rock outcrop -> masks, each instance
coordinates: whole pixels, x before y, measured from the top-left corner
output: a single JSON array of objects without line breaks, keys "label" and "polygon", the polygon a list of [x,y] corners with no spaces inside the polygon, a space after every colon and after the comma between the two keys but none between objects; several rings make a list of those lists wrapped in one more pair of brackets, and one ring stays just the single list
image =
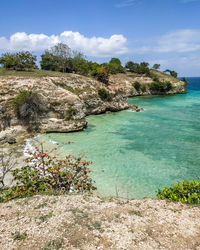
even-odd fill
[{"label": "rock outcrop", "polygon": [[[20,91],[25,90],[30,90],[39,93],[43,99],[47,107],[45,114],[39,117],[39,132],[68,132],[81,130],[87,126],[87,123],[85,117],[91,114],[98,114],[108,112],[114,112],[130,108],[129,107],[128,102],[128,97],[132,97],[140,95],[148,95],[152,94],[150,87],[151,83],[155,78],[160,81],[167,81],[171,83],[172,89],[164,94],[186,93],[185,83],[166,74],[156,71],[152,71],[152,77],[148,77],[131,73],[113,75],[110,77],[109,84],[106,85],[92,78],[73,74],[64,74],[60,77],[31,77],[31,72],[29,77],[20,77],[8,76],[0,77],[0,141],[4,142],[10,138],[14,138],[23,131],[25,132],[26,128],[17,118],[14,113],[12,105],[12,99],[17,96]],[[104,89],[109,97],[110,98],[105,98],[99,94],[99,89]],[[140,89],[136,89],[134,86],[135,81],[140,83]],[[67,113],[69,109],[73,110],[73,114],[68,117]],[[153,94],[163,94],[154,92]]]}]

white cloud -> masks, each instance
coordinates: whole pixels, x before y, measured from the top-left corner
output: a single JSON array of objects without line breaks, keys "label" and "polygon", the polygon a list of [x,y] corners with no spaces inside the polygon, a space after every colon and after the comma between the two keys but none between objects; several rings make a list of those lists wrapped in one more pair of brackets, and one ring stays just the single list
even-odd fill
[{"label": "white cloud", "polygon": [[142,41],[140,42],[141,46],[139,46],[139,42],[138,41],[138,46],[134,46],[136,47],[132,49],[133,52],[138,54],[155,53],[172,53],[170,52],[179,53],[184,53],[200,51],[200,29],[192,30],[194,29],[185,29],[181,30],[171,31],[159,37],[152,39],[145,39],[149,42]]},{"label": "white cloud", "polygon": [[108,38],[100,37],[87,37],[77,32],[65,31],[59,35],[54,35],[48,36],[44,34],[28,34],[24,32],[18,32],[10,36],[10,38],[8,39],[4,37],[0,37],[0,50],[6,51],[11,50],[15,51],[20,50],[41,51],[49,48],[60,42],[66,43],[71,49],[80,51],[88,56],[100,57],[104,57],[124,54],[128,52],[126,45],[127,39],[122,35],[113,35]]},{"label": "white cloud", "polygon": [[170,32],[164,35],[159,39],[158,40],[158,45],[156,49],[157,52],[187,52],[196,51],[200,50],[200,30],[195,30],[188,29],[184,30],[179,30]]}]

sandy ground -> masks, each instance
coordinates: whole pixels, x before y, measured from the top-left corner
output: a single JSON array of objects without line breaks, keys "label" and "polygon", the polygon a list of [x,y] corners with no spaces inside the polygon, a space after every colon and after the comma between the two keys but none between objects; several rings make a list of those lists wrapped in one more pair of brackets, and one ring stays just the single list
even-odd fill
[{"label": "sandy ground", "polygon": [[81,249],[85,250],[102,249],[161,249],[200,249],[200,207],[191,206],[175,203],[150,199],[138,200],[111,199],[109,200],[87,195],[68,195],[66,196],[38,196],[16,200],[0,204],[0,249],[46,249]]}]

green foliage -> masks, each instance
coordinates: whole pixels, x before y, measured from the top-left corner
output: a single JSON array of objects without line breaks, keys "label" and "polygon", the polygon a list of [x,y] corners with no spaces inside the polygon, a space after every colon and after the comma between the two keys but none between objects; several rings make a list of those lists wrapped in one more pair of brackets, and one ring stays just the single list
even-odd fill
[{"label": "green foliage", "polygon": [[133,83],[134,88],[138,91],[140,91],[141,87],[141,84],[137,81]]},{"label": "green foliage", "polygon": [[200,181],[190,180],[183,180],[185,181],[180,181],[176,184],[172,185],[169,187],[164,187],[163,190],[160,190],[160,188],[157,192],[157,198],[160,199],[166,199],[172,201],[176,201],[184,203],[193,204],[200,204]]},{"label": "green foliage", "polygon": [[159,69],[161,65],[159,64],[154,64],[152,68],[153,69],[158,70]]},{"label": "green foliage", "polygon": [[36,56],[35,56],[28,51],[21,51],[23,52],[11,53],[4,53],[0,59],[0,63],[4,68],[9,69],[17,70],[21,71],[26,70],[35,69],[37,68],[36,63]]},{"label": "green foliage", "polygon": [[48,51],[45,51],[45,53],[41,55],[42,60],[40,61],[40,65],[42,70],[60,71],[60,67],[59,69],[58,64],[56,57],[53,54]]},{"label": "green foliage", "polygon": [[124,67],[121,65],[121,61],[117,58],[113,58],[109,61],[108,68],[108,69],[111,74],[124,73],[125,73]]},{"label": "green foliage", "polygon": [[71,50],[66,44],[62,43],[58,43],[58,44],[52,47],[51,48],[50,50],[46,50],[44,54],[41,55],[42,61],[41,59],[40,66],[41,64],[41,69],[50,70],[54,70],[64,72],[69,72],[71,69],[72,68],[70,59],[73,55],[72,51]]},{"label": "green foliage", "polygon": [[164,93],[170,91],[172,88],[172,86],[170,82],[152,82],[150,85],[150,90],[153,92],[160,93]]},{"label": "green foliage", "polygon": [[25,240],[27,236],[27,232],[26,231],[22,233],[20,233],[19,231],[17,232],[13,234],[12,233],[13,239],[13,240],[18,241],[20,241]]},{"label": "green foliage", "polygon": [[98,68],[97,69],[96,78],[100,81],[106,84],[108,84],[109,80],[109,73],[106,67],[100,67]]},{"label": "green foliage", "polygon": [[66,112],[65,116],[65,120],[70,120],[74,117],[72,116],[76,114],[76,110],[74,109],[73,108],[70,104]]},{"label": "green foliage", "polygon": [[51,156],[42,150],[38,150],[37,146],[35,151],[26,161],[27,165],[19,169],[11,170],[12,174],[16,183],[16,185],[6,189],[0,190],[0,202],[2,202],[13,199],[18,198],[33,196],[39,193],[54,192],[58,191],[62,193],[67,193],[70,191],[78,192],[81,191],[90,191],[94,189],[91,178],[87,175],[91,172],[88,168],[89,163],[84,159],[79,158],[75,158],[69,155],[63,160],[59,160],[55,157]]},{"label": "green foliage", "polygon": [[40,95],[31,91],[23,90],[24,91],[20,91],[18,95],[12,100],[12,104],[14,108],[15,113],[18,119],[22,121],[24,125],[29,126],[31,123],[32,125],[34,124],[36,125],[38,118],[38,116],[42,115],[46,110],[45,104],[44,103]]},{"label": "green foliage", "polygon": [[142,84],[141,89],[142,92],[146,92],[146,85],[144,84]]},{"label": "green foliage", "polygon": [[182,80],[185,84],[186,87],[188,84],[188,82],[185,77],[182,77],[181,82]]},{"label": "green foliage", "polygon": [[98,94],[101,99],[101,100],[106,101],[111,101],[112,99],[110,94],[105,88],[102,88],[98,89]]},{"label": "green foliage", "polygon": [[125,66],[126,70],[130,71],[131,72],[136,72],[138,67],[138,64],[131,61],[127,62]]},{"label": "green foliage", "polygon": [[148,76],[150,76],[149,63],[145,62],[141,62],[140,64],[132,62],[133,61],[130,61],[126,63],[125,68],[130,72],[136,73],[139,74],[144,74]]},{"label": "green foliage", "polygon": [[178,73],[174,71],[168,69],[163,72],[168,73],[173,77],[176,78],[178,77]]},{"label": "green foliage", "polygon": [[74,57],[70,59],[71,67],[71,71],[81,75],[89,75],[90,71],[90,62],[88,62],[88,61],[84,59],[84,55],[80,54],[82,53],[77,53]]}]

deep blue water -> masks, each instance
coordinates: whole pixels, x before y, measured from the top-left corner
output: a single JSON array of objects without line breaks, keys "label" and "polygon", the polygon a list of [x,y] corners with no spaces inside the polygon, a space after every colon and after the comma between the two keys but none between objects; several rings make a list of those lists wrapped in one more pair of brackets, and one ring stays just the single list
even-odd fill
[{"label": "deep blue water", "polygon": [[[128,110],[116,113],[87,117],[89,127],[82,132],[67,134],[52,134],[44,135],[39,138],[50,146],[54,146],[51,141],[58,142],[59,152],[62,155],[69,153],[77,155],[80,153],[87,156],[93,163],[93,168],[92,177],[96,182],[99,194],[103,196],[112,196],[116,195],[116,185],[119,191],[119,195],[123,197],[133,198],[154,197],[157,189],[173,184],[180,180],[195,178],[200,175],[200,78],[186,78],[189,82],[187,94],[168,96],[139,97],[130,99],[130,104],[135,104],[144,108],[144,112],[136,113]],[[71,141],[75,144],[65,145],[66,141]]]}]

